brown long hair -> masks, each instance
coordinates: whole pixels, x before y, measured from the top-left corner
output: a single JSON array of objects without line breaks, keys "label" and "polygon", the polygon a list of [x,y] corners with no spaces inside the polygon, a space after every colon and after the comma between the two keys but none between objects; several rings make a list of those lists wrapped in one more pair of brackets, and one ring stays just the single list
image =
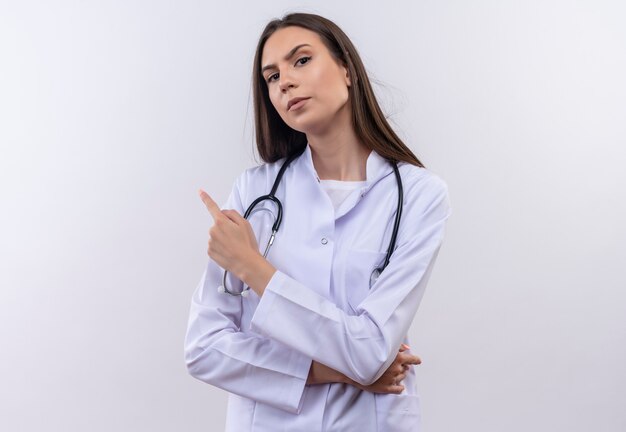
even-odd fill
[{"label": "brown long hair", "polygon": [[267,40],[276,30],[290,26],[298,26],[317,33],[334,58],[348,68],[349,75],[352,79],[352,84],[349,88],[349,98],[351,105],[353,127],[358,138],[370,149],[374,150],[383,157],[392,161],[402,161],[421,167],[425,167],[396,134],[387,121],[377,101],[361,59],[356,49],[348,37],[335,23],[319,15],[304,13],[292,13],[286,15],[281,19],[272,20],[267,24],[260,37],[256,50],[253,67],[253,92],[257,148],[260,156],[266,162],[274,162],[282,158],[301,153],[306,145],[307,139],[304,133],[293,129],[284,122],[271,103],[266,82],[262,77],[261,71],[262,51]]}]

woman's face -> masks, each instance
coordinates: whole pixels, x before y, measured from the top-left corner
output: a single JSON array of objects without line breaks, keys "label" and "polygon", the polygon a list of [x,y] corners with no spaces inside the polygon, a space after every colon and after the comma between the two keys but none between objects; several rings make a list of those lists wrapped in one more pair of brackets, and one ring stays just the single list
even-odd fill
[{"label": "woman's face", "polygon": [[267,85],[271,102],[285,123],[292,128],[306,134],[321,134],[338,121],[350,122],[350,107],[348,103],[350,81],[347,68],[339,64],[327,49],[317,33],[300,27],[292,26],[277,30],[266,41],[262,54],[261,73]]}]

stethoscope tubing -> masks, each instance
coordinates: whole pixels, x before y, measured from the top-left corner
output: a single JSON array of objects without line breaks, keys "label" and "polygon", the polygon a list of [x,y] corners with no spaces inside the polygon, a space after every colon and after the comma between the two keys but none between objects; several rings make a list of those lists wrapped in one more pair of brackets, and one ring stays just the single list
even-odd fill
[{"label": "stethoscope tubing", "polygon": [[[269,240],[264,252],[263,257],[267,257],[268,253],[282,222],[283,212],[282,202],[275,196],[276,191],[286,169],[292,161],[303,152],[298,152],[290,157],[284,162],[279,171],[269,194],[258,197],[249,205],[243,217],[247,219],[257,205],[264,201],[268,200],[274,203],[277,209],[277,215],[272,228],[272,232]],[[379,276],[388,265],[396,243],[399,225],[401,220],[403,205],[403,186],[397,163],[393,161],[389,161],[393,168],[397,183],[398,191],[398,203],[391,238],[383,264],[379,267],[375,268],[370,278],[370,289]],[[225,269],[222,280],[222,284],[218,289],[219,292],[226,293],[235,296],[240,296],[244,297],[248,295],[250,288],[248,287],[239,293],[229,290],[227,286],[227,277],[228,271]]]}]

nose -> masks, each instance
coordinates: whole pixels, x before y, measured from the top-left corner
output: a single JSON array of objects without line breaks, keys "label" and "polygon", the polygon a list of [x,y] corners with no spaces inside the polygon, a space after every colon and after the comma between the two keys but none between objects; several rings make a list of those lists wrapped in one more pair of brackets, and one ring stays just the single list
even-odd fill
[{"label": "nose", "polygon": [[295,81],[291,75],[284,72],[280,74],[279,82],[279,86],[282,93],[286,93],[288,89],[297,87],[296,86]]}]

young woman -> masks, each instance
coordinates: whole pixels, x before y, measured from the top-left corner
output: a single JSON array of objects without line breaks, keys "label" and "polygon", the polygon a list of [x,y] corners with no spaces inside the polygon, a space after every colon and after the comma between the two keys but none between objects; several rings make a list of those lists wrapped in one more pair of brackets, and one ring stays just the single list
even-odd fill
[{"label": "young woman", "polygon": [[196,378],[230,392],[227,416],[228,431],[419,431],[420,409],[413,366],[421,362],[408,348],[407,333],[420,302],[443,239],[445,223],[450,214],[446,182],[427,170],[392,130],[379,107],[359,55],[348,37],[332,22],[317,15],[294,13],[270,22],[261,35],[256,52],[253,75],[256,136],[259,154],[265,163],[240,174],[222,210],[202,189],[199,194],[215,222],[209,232],[208,265],[193,296],[185,344],[185,355],[189,372]]}]

